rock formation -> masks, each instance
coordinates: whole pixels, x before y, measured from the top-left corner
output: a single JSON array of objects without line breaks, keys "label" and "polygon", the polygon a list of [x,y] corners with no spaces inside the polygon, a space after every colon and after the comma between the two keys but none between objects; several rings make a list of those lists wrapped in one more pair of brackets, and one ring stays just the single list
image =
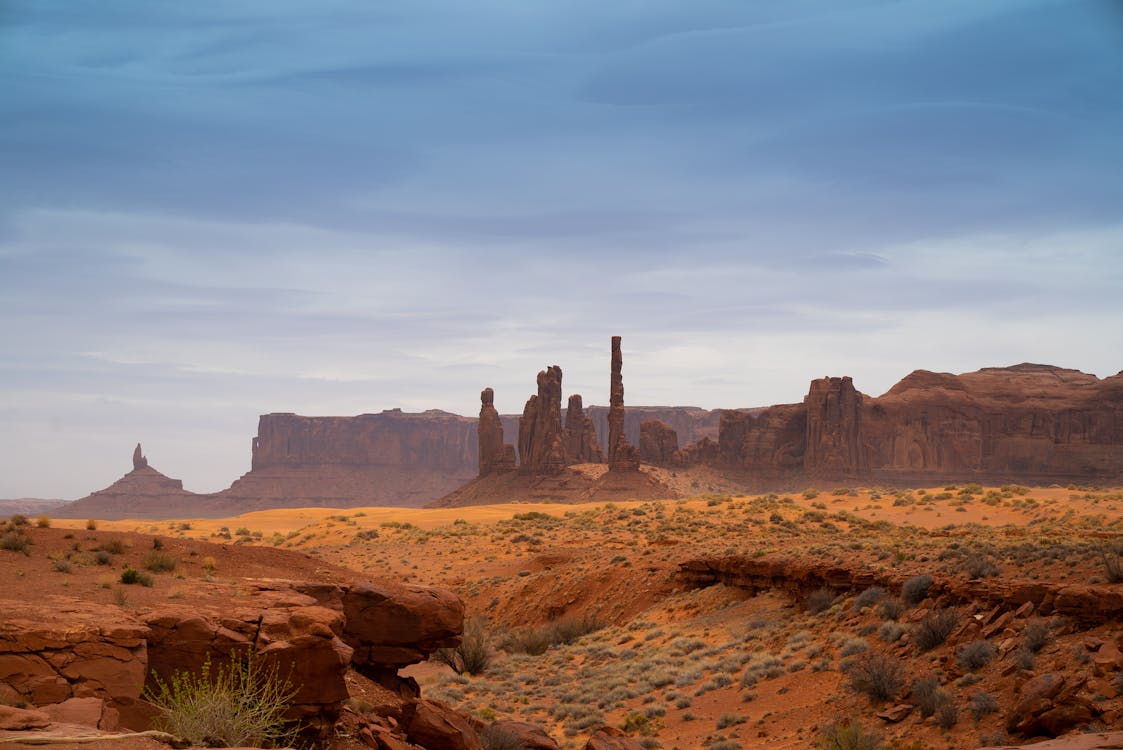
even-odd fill
[{"label": "rock formation", "polygon": [[678,437],[676,431],[660,421],[652,419],[641,423],[639,446],[639,457],[643,462],[658,465],[668,465],[673,462],[678,448]]},{"label": "rock formation", "polygon": [[503,442],[503,426],[499,415],[494,406],[494,393],[492,388],[488,387],[481,392],[481,408],[477,427],[479,448],[479,477],[494,473],[502,473],[516,470],[514,446]]},{"label": "rock formation", "polygon": [[581,395],[575,394],[569,397],[565,418],[565,450],[568,463],[603,463],[604,458],[600,448],[597,436],[592,419],[585,414]]},{"label": "rock formation", "polygon": [[173,511],[183,513],[184,509],[204,505],[207,498],[185,490],[181,480],[169,478],[149,465],[138,444],[133,454],[133,469],[110,486],[56,509],[51,513],[61,518],[107,518],[111,517],[160,518]]},{"label": "rock formation", "polygon": [[610,405],[608,419],[609,428],[608,449],[608,462],[610,471],[638,471],[639,460],[636,450],[627,440],[624,433],[625,410],[624,403],[624,390],[622,376],[621,336],[612,336],[611,344]]},{"label": "rock formation", "polygon": [[867,471],[869,467],[862,424],[863,397],[855,389],[850,377],[814,379],[804,402],[807,414],[804,467],[810,476],[827,475],[835,477],[857,475]]},{"label": "rock formation", "polygon": [[554,365],[538,373],[537,380],[538,393],[530,397],[526,403],[519,427],[519,471],[524,474],[541,475],[557,474],[567,463],[562,432],[561,413],[561,392],[562,372],[559,366]]},{"label": "rock formation", "polygon": [[1076,481],[1114,481],[1123,475],[1123,373],[1101,380],[1092,375],[1044,365],[1024,364],[1006,368],[989,368],[961,375],[915,371],[879,398],[863,397],[846,377],[814,380],[804,403],[774,406],[757,413],[725,411],[719,430],[719,465],[745,470],[763,485],[817,479],[835,481],[855,478],[887,484],[915,484],[962,481],[1046,483]]}]

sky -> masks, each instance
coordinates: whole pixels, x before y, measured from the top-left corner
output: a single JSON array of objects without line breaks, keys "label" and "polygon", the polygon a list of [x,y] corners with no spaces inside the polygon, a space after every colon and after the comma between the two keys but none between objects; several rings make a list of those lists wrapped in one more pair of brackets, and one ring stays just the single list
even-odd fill
[{"label": "sky", "polygon": [[561,365],[564,393],[582,392],[587,405],[607,403],[610,335],[623,336],[626,403],[739,407],[798,402],[815,376],[851,375],[860,391],[878,396],[915,368],[958,373],[1031,360],[1111,376],[1123,367],[1123,7],[1117,0],[478,0],[255,0],[3,0],[0,17],[0,497],[78,498],[129,471],[132,447],[141,440],[152,465],[196,491],[220,490],[248,469],[258,414],[352,415],[392,408],[478,413],[480,389],[492,386],[500,412],[519,413],[540,368]]}]

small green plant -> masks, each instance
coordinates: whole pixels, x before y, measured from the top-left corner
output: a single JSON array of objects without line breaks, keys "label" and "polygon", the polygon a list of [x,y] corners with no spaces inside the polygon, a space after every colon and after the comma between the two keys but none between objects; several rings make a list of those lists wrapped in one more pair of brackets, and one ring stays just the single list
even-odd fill
[{"label": "small green plant", "polygon": [[120,578],[120,583],[128,585],[139,584],[146,587],[151,587],[154,583],[153,576],[126,565],[122,571]]},{"label": "small green plant", "polygon": [[283,746],[294,740],[295,730],[287,725],[283,718],[298,690],[279,675],[276,666],[262,665],[252,652],[241,655],[232,651],[229,663],[215,665],[207,655],[198,673],[178,671],[165,682],[153,672],[151,686],[145,688],[144,697],[160,712],[156,722],[162,729],[195,745],[212,747],[267,746]]},{"label": "small green plant", "polygon": [[434,658],[450,667],[458,674],[468,673],[474,675],[484,674],[491,662],[492,656],[490,635],[488,631],[486,618],[474,617],[465,622],[461,642],[456,648],[440,648],[434,654]]}]

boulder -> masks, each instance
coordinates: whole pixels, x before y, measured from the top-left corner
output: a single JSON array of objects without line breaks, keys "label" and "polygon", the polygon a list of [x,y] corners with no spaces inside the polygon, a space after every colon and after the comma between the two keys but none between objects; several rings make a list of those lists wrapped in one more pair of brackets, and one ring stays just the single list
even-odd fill
[{"label": "boulder", "polygon": [[539,726],[526,722],[511,720],[501,720],[493,723],[482,733],[486,737],[495,737],[502,738],[503,742],[496,742],[500,747],[523,750],[559,750],[559,745]]},{"label": "boulder", "polygon": [[643,750],[643,745],[619,729],[609,726],[602,726],[595,731],[585,745],[585,750]]},{"label": "boulder", "polygon": [[405,723],[408,739],[412,742],[430,750],[485,750],[476,731],[465,717],[439,702],[421,699],[406,709]]},{"label": "boulder", "polygon": [[353,660],[357,669],[372,668],[379,670],[387,667],[396,668],[422,661],[439,648],[457,646],[463,629],[464,605],[460,598],[448,591],[420,586],[371,582],[350,587],[343,595],[342,604],[345,621],[344,639],[354,650]]},{"label": "boulder", "polygon": [[1078,695],[1088,678],[1075,679],[1058,673],[1045,673],[1032,678],[1022,686],[1018,702],[1007,718],[1007,731],[1029,737],[1041,735],[1056,737],[1071,729],[1088,724],[1096,714],[1090,702]]},{"label": "boulder", "polygon": [[20,731],[46,728],[51,722],[51,717],[43,711],[19,708],[0,704],[0,730]]}]

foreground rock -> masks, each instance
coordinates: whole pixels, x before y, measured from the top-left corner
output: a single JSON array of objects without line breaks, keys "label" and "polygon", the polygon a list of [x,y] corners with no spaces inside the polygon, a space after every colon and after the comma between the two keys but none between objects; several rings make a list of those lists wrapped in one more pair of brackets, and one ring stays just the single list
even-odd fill
[{"label": "foreground rock", "polygon": [[[1033,744],[1034,750],[1123,750],[1123,732],[1100,732],[1087,734],[1077,734]],[[987,746],[980,750],[1012,750],[1012,748],[1024,746]]]}]

